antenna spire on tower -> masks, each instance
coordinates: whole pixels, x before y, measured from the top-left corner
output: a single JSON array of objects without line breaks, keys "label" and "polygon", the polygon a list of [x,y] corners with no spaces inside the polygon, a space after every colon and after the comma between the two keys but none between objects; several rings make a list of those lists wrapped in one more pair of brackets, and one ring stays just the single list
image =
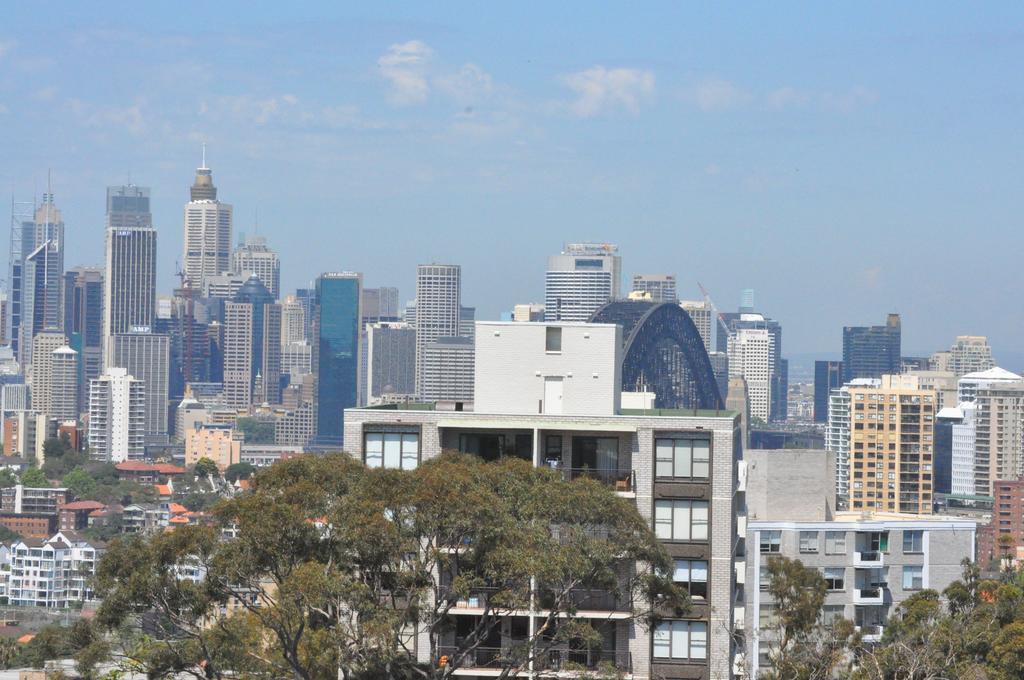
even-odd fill
[{"label": "antenna spire on tower", "polygon": [[201,169],[207,169],[206,158],[206,144],[204,141],[202,144],[202,162]]}]

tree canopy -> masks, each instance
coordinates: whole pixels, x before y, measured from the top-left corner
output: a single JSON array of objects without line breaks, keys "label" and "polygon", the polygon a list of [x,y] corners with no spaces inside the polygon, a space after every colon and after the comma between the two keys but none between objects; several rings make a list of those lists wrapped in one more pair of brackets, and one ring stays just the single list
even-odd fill
[{"label": "tree canopy", "polygon": [[[149,613],[150,635],[161,643],[136,645],[129,654],[155,678],[176,671],[214,679],[237,673],[254,678],[446,678],[470,664],[472,654],[517,613],[534,605],[538,623],[496,667],[506,678],[571,640],[594,642],[602,621],[577,616],[581,592],[601,591],[633,606],[628,610],[636,626],[648,626],[660,613],[680,613],[689,605],[685,594],[663,575],[671,572],[671,561],[633,504],[592,479],[564,481],[561,476],[516,459],[486,463],[474,457],[449,453],[412,471],[370,470],[344,454],[285,460],[255,475],[252,491],[219,504],[214,510],[221,526],[234,528],[238,537],[222,541],[217,527],[186,526],[169,533],[115,540],[98,568],[97,591],[104,598],[97,620],[113,628]],[[456,634],[451,610],[472,597],[482,614],[464,619]],[[415,625],[429,646],[430,663],[418,663],[410,634]]]}]

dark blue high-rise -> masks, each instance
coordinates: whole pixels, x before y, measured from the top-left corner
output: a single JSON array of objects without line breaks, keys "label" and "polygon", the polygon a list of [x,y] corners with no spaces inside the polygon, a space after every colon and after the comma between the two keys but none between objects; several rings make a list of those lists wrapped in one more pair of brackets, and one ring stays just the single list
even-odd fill
[{"label": "dark blue high-rise", "polygon": [[885,326],[843,327],[843,371],[844,383],[857,378],[879,378],[883,375],[901,374],[901,326],[899,314],[889,314]]},{"label": "dark blue high-rise", "polygon": [[317,410],[316,441],[318,445],[341,446],[343,433],[343,409],[357,406],[360,341],[359,336],[361,314],[360,305],[362,280],[360,273],[324,273],[316,280],[314,333],[315,341],[315,368],[317,375]]}]

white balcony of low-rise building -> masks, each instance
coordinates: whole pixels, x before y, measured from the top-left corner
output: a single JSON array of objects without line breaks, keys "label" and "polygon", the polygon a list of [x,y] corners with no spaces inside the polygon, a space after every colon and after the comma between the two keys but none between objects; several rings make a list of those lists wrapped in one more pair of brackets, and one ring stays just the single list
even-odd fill
[{"label": "white balcony of low-rise building", "polygon": [[876,625],[868,625],[856,626],[856,630],[861,634],[861,637],[864,642],[876,642],[880,641],[884,632],[884,626],[878,624]]},{"label": "white balcony of low-rise building", "polygon": [[855,588],[853,592],[853,600],[855,605],[881,605],[885,604],[885,590],[880,583],[879,585],[871,585]]},{"label": "white balcony of low-rise building", "polygon": [[884,553],[879,550],[859,550],[854,553],[853,564],[854,568],[875,568],[884,566]]}]

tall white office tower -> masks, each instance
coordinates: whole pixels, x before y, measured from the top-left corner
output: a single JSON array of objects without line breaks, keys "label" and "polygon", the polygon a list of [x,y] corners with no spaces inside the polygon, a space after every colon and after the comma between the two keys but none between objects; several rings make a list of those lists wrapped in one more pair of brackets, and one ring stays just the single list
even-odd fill
[{"label": "tall white office tower", "polygon": [[132,459],[143,459],[145,451],[146,411],[145,383],[129,375],[126,369],[115,367],[106,369],[105,373],[90,383],[89,414],[89,425],[88,436],[90,455],[94,460],[108,462],[121,462]]},{"label": "tall white office tower", "polygon": [[50,395],[51,408],[49,415],[59,421],[77,421],[80,415],[79,400],[79,353],[65,345],[53,351],[51,356]]},{"label": "tall white office tower", "polygon": [[587,321],[598,308],[607,302],[620,297],[621,261],[617,246],[610,244],[580,243],[566,243],[562,253],[548,258],[545,282],[545,318],[549,321]]},{"label": "tall white office tower", "polygon": [[669,274],[634,274],[632,282],[632,291],[650,294],[651,301],[658,303],[674,303],[678,301],[676,276]]},{"label": "tall white office tower", "polygon": [[712,317],[712,310],[710,304],[704,301],[680,301],[680,305],[684,311],[688,314],[695,325],[702,339],[706,350],[710,354],[712,351],[713,331],[714,327]]},{"label": "tall white office tower", "polygon": [[168,432],[168,412],[170,345],[170,339],[168,335],[145,332],[133,332],[112,335],[109,340],[107,361],[106,366],[110,368],[124,368],[128,374],[145,383],[145,414],[144,431],[148,440],[156,442],[164,441]]},{"label": "tall white office tower", "polygon": [[305,310],[302,304],[294,295],[288,295],[281,304],[281,343],[283,348],[294,343],[301,343],[307,340]]},{"label": "tall white office tower", "polygon": [[[108,226],[106,230],[106,275],[104,279],[103,328],[104,346],[108,347],[110,335],[151,330],[154,321],[156,300],[157,232],[150,226],[131,226],[127,215],[123,213],[108,215],[108,222],[116,222],[121,226]],[[137,222],[146,222],[139,215]]]},{"label": "tall white office tower", "polygon": [[206,278],[219,275],[230,270],[232,233],[232,206],[217,200],[217,190],[213,183],[211,170],[206,166],[204,146],[203,166],[197,169],[195,181],[190,190],[190,200],[184,210],[184,250],[183,254],[184,272],[193,289],[204,289]]},{"label": "tall white office tower", "polygon": [[32,354],[35,359],[31,367],[30,377],[33,410],[40,414],[52,415],[53,410],[54,378],[53,360],[55,351],[66,346],[68,342],[67,337],[60,331],[45,331],[37,334],[32,340]]},{"label": "tall white office tower", "polygon": [[429,264],[417,266],[416,311],[416,395],[422,399],[423,376],[426,370],[435,376],[442,367],[426,367],[426,348],[440,338],[459,337],[461,305],[461,267],[457,265]]},{"label": "tall white office tower", "polygon": [[275,300],[280,297],[280,261],[277,253],[269,248],[264,237],[256,236],[249,236],[234,252],[232,256],[232,272],[244,276],[247,280],[250,275],[254,275],[259,278]]},{"label": "tall white office tower", "polygon": [[774,335],[766,328],[739,328],[730,334],[728,341],[728,365],[730,378],[742,377],[746,381],[748,392],[751,419],[757,418],[765,422],[769,420],[771,404],[772,386],[772,379],[776,370],[775,361]]}]

